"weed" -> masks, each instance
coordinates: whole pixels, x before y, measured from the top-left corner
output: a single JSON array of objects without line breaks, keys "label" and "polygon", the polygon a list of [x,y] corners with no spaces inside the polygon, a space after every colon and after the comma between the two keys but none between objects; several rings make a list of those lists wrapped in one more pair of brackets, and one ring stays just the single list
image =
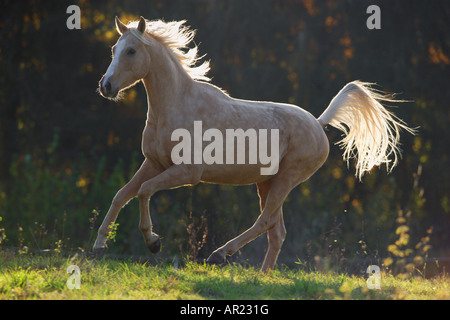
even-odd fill
[{"label": "weed", "polygon": [[109,225],[109,231],[107,236],[107,240],[111,240],[113,242],[117,241],[116,240],[117,231],[119,224],[114,222]]},{"label": "weed", "polygon": [[91,216],[89,219],[89,231],[90,229],[89,239],[86,245],[90,247],[94,233],[95,223],[97,219],[100,214],[98,210],[97,209],[93,209],[91,212]]},{"label": "weed", "polygon": [[410,230],[408,223],[411,218],[412,213],[409,211],[405,214],[401,209],[396,220],[398,226],[395,232],[397,239],[394,243],[389,245],[388,250],[391,256],[383,260],[383,265],[391,270],[392,273],[404,279],[412,277],[414,275],[419,274],[422,276],[426,276],[426,261],[428,257],[428,252],[431,248],[430,241],[430,237],[432,233],[432,226],[427,231],[427,235],[420,240],[415,246],[411,246],[410,241]]},{"label": "weed", "polygon": [[188,241],[189,255],[192,261],[197,260],[198,254],[201,249],[206,243],[206,238],[208,234],[207,219],[202,215],[200,218],[200,222],[197,223],[193,216],[191,210],[189,217],[189,222],[186,227],[186,230],[188,234]]},{"label": "weed", "polygon": [[57,255],[61,254],[62,248],[62,240],[59,240],[55,242],[55,248],[52,250],[56,253],[54,254],[59,254]]},{"label": "weed", "polygon": [[[7,238],[6,236],[5,229],[0,227],[0,251],[2,251],[2,248]],[[0,215],[0,222],[2,221],[2,217]]]}]

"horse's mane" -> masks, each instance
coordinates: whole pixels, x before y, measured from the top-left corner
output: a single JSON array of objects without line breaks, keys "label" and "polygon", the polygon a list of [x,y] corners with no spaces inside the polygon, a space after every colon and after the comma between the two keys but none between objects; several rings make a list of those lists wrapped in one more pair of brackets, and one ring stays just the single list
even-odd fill
[{"label": "horse's mane", "polygon": [[188,44],[191,43],[195,35],[196,31],[184,25],[186,20],[179,21],[165,22],[161,20],[156,20],[152,21],[146,20],[146,35],[144,35],[136,29],[138,25],[139,21],[131,21],[127,26],[134,35],[146,44],[151,44],[149,38],[145,36],[150,36],[164,44],[172,50],[179,60],[181,64],[186,71],[193,79],[208,81],[211,79],[205,75],[210,70],[209,61],[205,61],[201,64],[197,66],[194,65],[204,56],[198,56],[198,48],[196,45],[192,48],[188,48]]}]

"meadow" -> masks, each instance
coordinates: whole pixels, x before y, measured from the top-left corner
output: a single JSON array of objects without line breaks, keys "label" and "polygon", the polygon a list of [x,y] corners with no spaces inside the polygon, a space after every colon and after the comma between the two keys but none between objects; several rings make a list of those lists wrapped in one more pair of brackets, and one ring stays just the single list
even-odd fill
[{"label": "meadow", "polygon": [[[152,264],[145,262],[104,258],[95,261],[81,256],[64,257],[54,253],[43,255],[21,254],[2,251],[0,255],[0,300],[81,300],[128,300],[132,299],[173,300],[396,300],[400,299],[405,300],[417,299],[423,300],[450,299],[450,280],[448,276],[443,275],[430,279],[415,277],[405,279],[381,272],[380,290],[368,289],[366,276],[357,276],[333,272],[310,272],[281,266],[266,274],[260,272],[257,268],[233,264],[219,266],[187,261],[179,264],[167,260]],[[74,288],[74,276],[66,271],[73,265],[78,266],[80,271],[79,289]]]}]

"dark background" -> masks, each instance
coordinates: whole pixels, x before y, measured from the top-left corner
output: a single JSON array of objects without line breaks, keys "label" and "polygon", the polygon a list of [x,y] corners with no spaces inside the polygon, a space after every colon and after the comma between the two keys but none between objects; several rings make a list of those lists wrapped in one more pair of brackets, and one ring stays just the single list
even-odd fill
[{"label": "dark background", "polygon": [[[378,83],[383,90],[400,93],[397,98],[411,101],[399,105],[394,112],[412,127],[419,127],[417,136],[402,133],[403,159],[389,176],[383,168],[376,168],[359,183],[355,177],[352,163],[348,170],[336,145],[342,133],[332,130],[328,133],[331,149],[328,161],[311,179],[292,191],[283,208],[288,233],[280,259],[281,263],[313,264],[326,256],[333,267],[356,259],[371,259],[376,262],[385,257],[413,259],[417,255],[448,257],[450,253],[449,145],[450,1],[391,1],[332,0],[240,1],[195,0],[145,1],[1,1],[0,15],[0,227],[6,237],[0,245],[4,247],[88,249],[116,191],[127,182],[143,160],[139,146],[147,108],[144,87],[140,84],[129,90],[122,101],[115,103],[104,99],[96,92],[98,81],[110,63],[110,47],[119,39],[113,23],[116,15],[124,22],[143,16],[148,19],[187,20],[187,25],[198,30],[195,41],[211,63],[211,81],[237,98],[294,103],[319,116],[333,97],[346,83],[355,79]],[[250,226],[260,213],[255,186],[198,185],[194,187],[158,192],[150,202],[156,232],[164,236],[162,258],[187,255],[201,258]],[[134,200],[121,212],[116,242],[110,246],[110,252],[125,255],[148,255],[138,228],[138,202]],[[236,255],[237,261],[262,262],[267,240],[263,235]],[[66,8],[73,3],[81,8],[81,30],[68,30]],[[366,8],[374,3],[381,8],[381,30],[368,30]],[[100,218],[93,223],[94,209],[100,212]]]}]

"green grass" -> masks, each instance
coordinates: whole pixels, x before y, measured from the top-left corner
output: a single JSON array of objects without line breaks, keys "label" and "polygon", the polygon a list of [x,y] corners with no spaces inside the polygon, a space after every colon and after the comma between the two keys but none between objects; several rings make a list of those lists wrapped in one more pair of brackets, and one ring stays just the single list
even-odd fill
[{"label": "green grass", "polygon": [[[284,268],[278,269],[263,275],[257,268],[232,265],[221,267],[189,262],[177,269],[165,261],[157,265],[127,261],[104,259],[94,261],[76,257],[64,258],[54,254],[46,256],[19,255],[0,251],[0,300],[11,299],[194,299],[228,299],[232,300],[259,299],[450,299],[450,280],[447,276],[429,280],[421,278],[414,278],[406,280],[399,279],[390,275],[382,274],[380,290],[368,290],[366,284],[366,278],[333,273],[312,273]],[[69,289],[66,284],[70,276],[66,269],[71,265],[76,265],[81,269],[80,289]]]}]

